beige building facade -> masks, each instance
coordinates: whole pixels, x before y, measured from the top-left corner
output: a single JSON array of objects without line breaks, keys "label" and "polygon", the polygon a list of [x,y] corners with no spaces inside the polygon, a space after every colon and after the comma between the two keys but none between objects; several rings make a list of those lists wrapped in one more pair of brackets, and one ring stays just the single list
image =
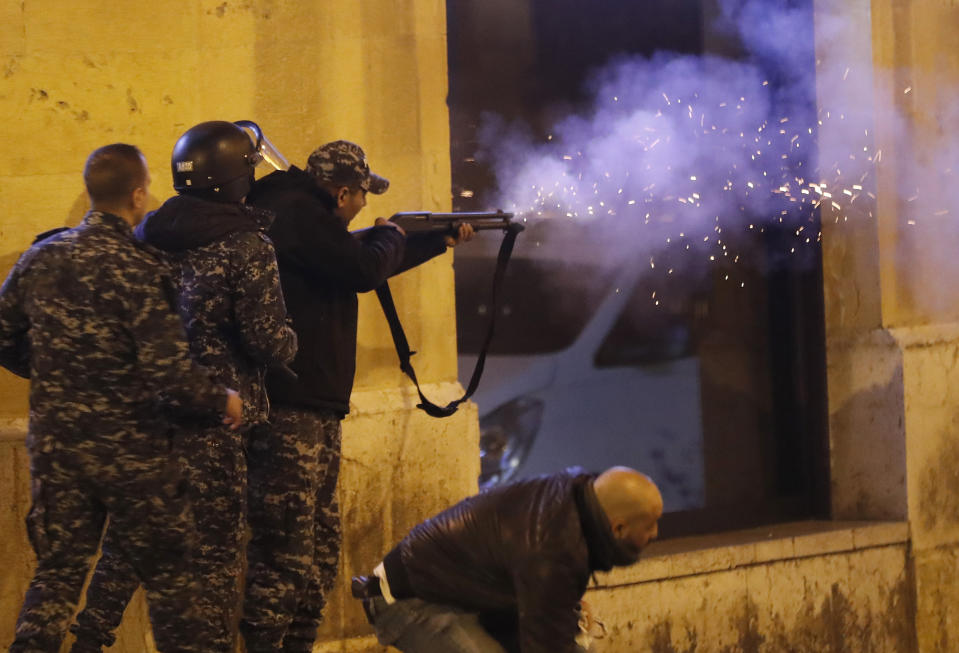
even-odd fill
[{"label": "beige building facade", "polygon": [[[634,568],[602,576],[588,596],[611,633],[596,644],[599,651],[674,653],[817,651],[950,653],[959,650],[959,368],[959,291],[950,276],[955,246],[948,208],[925,198],[948,197],[954,183],[936,156],[954,123],[951,89],[959,83],[958,5],[951,0],[817,0],[817,48],[820,109],[841,102],[858,106],[857,120],[827,122],[820,139],[824,157],[861,130],[877,165],[865,184],[876,197],[852,217],[823,213],[824,292],[826,313],[832,520],[658,543]],[[445,2],[441,0],[384,0],[296,2],[292,0],[184,0],[173,7],[143,2],[0,0],[0,130],[6,153],[0,159],[0,269],[5,273],[37,232],[78,221],[86,209],[80,172],[87,153],[101,145],[122,140],[140,145],[152,166],[155,203],[172,194],[168,155],[177,136],[197,121],[255,119],[292,162],[301,166],[313,146],[341,137],[363,144],[375,169],[392,180],[388,194],[372,198],[357,227],[398,210],[450,208]],[[367,570],[413,523],[475,490],[478,467],[478,427],[475,407],[467,406],[449,420],[433,420],[415,409],[415,394],[397,368],[385,321],[370,296],[361,302],[357,381],[351,414],[344,426],[344,460],[340,493],[346,535],[340,575],[317,651],[379,651],[357,606],[348,596],[349,573]],[[22,523],[30,500],[26,449],[27,384],[2,370],[0,387],[0,646],[7,645],[33,562]],[[392,286],[416,356],[417,371],[429,396],[443,400],[457,396],[452,260],[449,254],[404,275]],[[115,652],[151,651],[142,600],[130,607]],[[857,28],[835,32],[837,21]]]},{"label": "beige building facade", "polygon": [[[374,197],[353,226],[362,227],[400,210],[449,210],[450,197],[446,62],[445,5],[439,0],[293,2],[284,0],[193,1],[165,5],[146,2],[1,0],[0,5],[0,104],[2,137],[10,146],[0,165],[0,263],[4,274],[39,231],[79,221],[87,207],[80,173],[87,154],[100,145],[120,141],[140,145],[152,167],[152,199],[157,205],[173,193],[169,159],[175,138],[195,123],[213,119],[257,121],[291,162],[302,167],[312,148],[341,137],[363,145],[375,170],[392,181],[388,194]],[[386,323],[373,295],[361,297],[356,389],[351,414],[345,425],[340,495],[345,529],[343,569],[368,569],[414,522],[473,492],[479,472],[476,408],[468,404],[450,419],[434,420],[415,408],[416,393],[399,371]],[[0,646],[8,646],[33,562],[23,523],[29,503],[29,473],[23,441],[27,412],[27,383],[0,370],[0,561]],[[451,253],[405,274],[391,284],[398,309],[417,354],[415,364],[426,394],[438,402],[458,397]],[[342,582],[333,596],[322,638],[332,641],[369,634],[361,610],[346,600],[348,587]],[[127,613],[115,650],[136,653],[151,649],[143,604],[139,599]],[[355,648],[368,646],[371,640],[361,638]]]}]

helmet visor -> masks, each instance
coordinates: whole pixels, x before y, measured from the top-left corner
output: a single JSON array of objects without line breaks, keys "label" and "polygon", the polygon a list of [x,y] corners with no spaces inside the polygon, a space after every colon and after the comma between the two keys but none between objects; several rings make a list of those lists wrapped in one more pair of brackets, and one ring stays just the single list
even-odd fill
[{"label": "helmet visor", "polygon": [[290,166],[289,162],[263,133],[260,127],[254,122],[246,120],[242,120],[234,123],[245,131],[250,138],[255,150],[252,161],[255,166],[264,161],[277,170],[288,170]]}]

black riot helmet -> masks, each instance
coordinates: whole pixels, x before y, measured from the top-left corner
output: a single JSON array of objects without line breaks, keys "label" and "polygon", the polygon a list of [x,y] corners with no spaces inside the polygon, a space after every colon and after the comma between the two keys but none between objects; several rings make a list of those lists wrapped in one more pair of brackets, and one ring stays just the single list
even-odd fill
[{"label": "black riot helmet", "polygon": [[172,156],[172,168],[174,187],[177,192],[219,202],[239,202],[248,194],[254,178],[254,168],[262,158],[248,132],[234,123],[224,121],[209,121],[198,124],[186,131],[175,144]]}]

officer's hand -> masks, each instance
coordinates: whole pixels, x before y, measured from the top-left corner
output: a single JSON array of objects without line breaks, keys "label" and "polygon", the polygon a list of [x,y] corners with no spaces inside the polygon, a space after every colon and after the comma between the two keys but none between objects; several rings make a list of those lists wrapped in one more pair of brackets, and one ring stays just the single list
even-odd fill
[{"label": "officer's hand", "polygon": [[447,236],[445,240],[447,247],[454,247],[461,242],[465,242],[469,241],[474,237],[475,233],[472,225],[468,223],[461,223],[459,226],[458,231],[456,236]]},{"label": "officer's hand", "polygon": [[377,217],[375,221],[374,226],[386,226],[391,227],[399,231],[402,235],[406,236],[406,232],[398,225],[394,223],[389,221],[385,218],[381,217]]},{"label": "officer's hand", "polygon": [[231,389],[227,389],[227,402],[224,411],[223,424],[229,425],[231,430],[237,430],[243,423],[242,413],[243,403],[237,391]]}]

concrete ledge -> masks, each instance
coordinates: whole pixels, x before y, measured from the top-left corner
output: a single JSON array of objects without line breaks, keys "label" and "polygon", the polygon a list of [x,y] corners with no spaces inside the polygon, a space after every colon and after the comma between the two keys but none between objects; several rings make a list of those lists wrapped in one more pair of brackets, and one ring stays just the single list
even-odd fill
[{"label": "concrete ledge", "polygon": [[946,344],[953,344],[959,341],[959,322],[947,322],[913,326],[890,327],[861,331],[842,332],[831,336],[828,343],[830,347],[868,347],[873,346],[886,347],[894,345],[902,349],[918,348]]},{"label": "concrete ledge", "polygon": [[904,327],[895,327],[888,330],[902,349],[918,348],[948,344],[954,345],[959,339],[959,323],[954,322],[936,323],[918,326]]},{"label": "concrete ledge", "polygon": [[837,554],[885,546],[906,544],[909,540],[909,525],[905,522],[844,522],[806,521],[713,535],[681,538],[650,544],[639,564],[605,573],[598,573],[599,588],[606,588],[680,578],[749,567],[774,562]]}]

